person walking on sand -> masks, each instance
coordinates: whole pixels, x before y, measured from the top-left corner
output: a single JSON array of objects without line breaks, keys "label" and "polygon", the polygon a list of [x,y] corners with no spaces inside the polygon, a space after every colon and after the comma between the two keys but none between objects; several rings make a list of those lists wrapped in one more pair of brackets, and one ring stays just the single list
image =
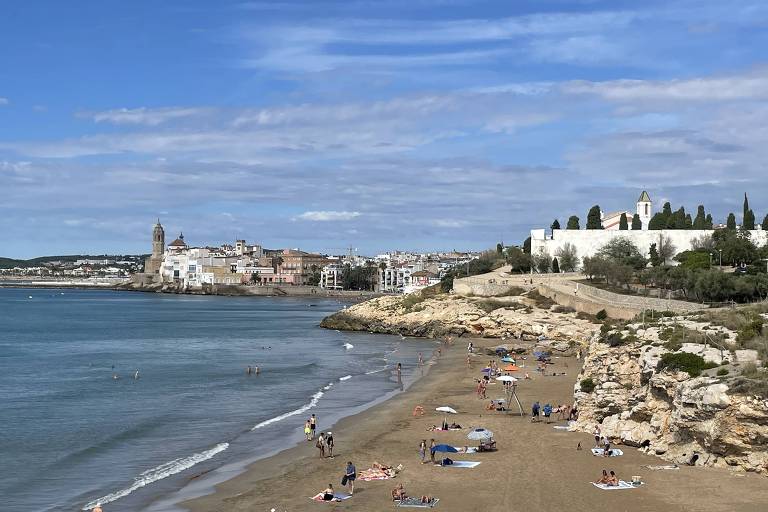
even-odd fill
[{"label": "person walking on sand", "polygon": [[331,431],[328,431],[325,437],[325,441],[328,452],[328,457],[330,458],[334,458],[333,454],[334,440],[333,436]]},{"label": "person walking on sand", "polygon": [[600,426],[596,424],[594,430],[593,429],[593,434],[595,441],[595,448],[599,448],[600,447],[600,443],[601,433]]},{"label": "person walking on sand", "polygon": [[426,462],[426,456],[427,446],[426,439],[424,439],[420,442],[419,449],[419,453],[422,465]]},{"label": "person walking on sand", "polygon": [[547,403],[546,403],[543,408],[543,412],[546,423],[549,424],[550,422],[550,417],[552,412],[552,408],[551,404]]},{"label": "person walking on sand", "polygon": [[307,441],[311,441],[312,439],[311,424],[309,418],[305,423],[304,429],[304,433]]},{"label": "person walking on sand", "polygon": [[433,437],[430,441],[430,459],[432,463],[436,463],[435,458],[435,449],[436,445],[435,440]]},{"label": "person walking on sand", "polygon": [[538,401],[537,402],[536,400],[532,406],[532,413],[531,422],[535,422],[539,420],[540,405]]},{"label": "person walking on sand", "polygon": [[324,434],[325,433],[321,432],[317,439],[316,444],[316,449],[317,447],[320,453],[320,458],[325,458],[325,448],[326,446],[325,441]]},{"label": "person walking on sand", "polygon": [[347,464],[345,474],[346,481],[349,486],[350,490],[350,496],[354,495],[354,483],[356,479],[356,469],[352,462],[348,460]]},{"label": "person walking on sand", "polygon": [[310,418],[311,437],[310,440],[315,438],[317,423],[317,419],[315,414],[312,414]]}]

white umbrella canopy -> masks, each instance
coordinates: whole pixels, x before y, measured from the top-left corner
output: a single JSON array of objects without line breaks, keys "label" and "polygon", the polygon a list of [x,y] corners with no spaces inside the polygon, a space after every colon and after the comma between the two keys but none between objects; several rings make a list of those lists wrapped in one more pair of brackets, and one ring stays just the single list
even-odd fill
[{"label": "white umbrella canopy", "polygon": [[510,376],[500,376],[495,378],[495,380],[499,381],[508,382],[517,382],[518,380],[517,378]]},{"label": "white umbrella canopy", "polygon": [[436,411],[441,412],[449,413],[453,414],[457,414],[456,410],[450,407],[446,406],[442,406],[435,409]]},{"label": "white umbrella canopy", "polygon": [[489,430],[483,428],[479,428],[470,432],[466,437],[471,440],[483,441],[487,441],[493,438],[493,432]]}]

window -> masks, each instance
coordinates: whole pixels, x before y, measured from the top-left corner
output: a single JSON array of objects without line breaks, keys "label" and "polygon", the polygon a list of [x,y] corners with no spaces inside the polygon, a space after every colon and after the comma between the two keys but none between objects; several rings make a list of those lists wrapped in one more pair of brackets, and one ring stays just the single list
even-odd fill
[{"label": "window", "polygon": [[649,214],[649,205],[647,204],[645,204],[645,216],[648,216]]}]

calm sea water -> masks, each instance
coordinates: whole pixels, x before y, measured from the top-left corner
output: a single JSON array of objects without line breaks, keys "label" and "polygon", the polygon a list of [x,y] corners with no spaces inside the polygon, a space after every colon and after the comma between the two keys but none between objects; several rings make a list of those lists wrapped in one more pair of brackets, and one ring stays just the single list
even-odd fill
[{"label": "calm sea water", "polygon": [[[290,446],[302,438],[303,423],[313,411],[318,415],[320,428],[399,388],[391,368],[402,361],[406,378],[416,373],[417,352],[432,349],[423,341],[319,329],[318,323],[324,316],[344,306],[332,299],[207,297],[103,291],[0,289],[0,510],[11,512],[80,510],[98,500],[109,503],[109,512],[139,510],[186,485],[191,478],[227,465],[232,466]],[[260,365],[263,374],[247,376],[246,365]]]}]

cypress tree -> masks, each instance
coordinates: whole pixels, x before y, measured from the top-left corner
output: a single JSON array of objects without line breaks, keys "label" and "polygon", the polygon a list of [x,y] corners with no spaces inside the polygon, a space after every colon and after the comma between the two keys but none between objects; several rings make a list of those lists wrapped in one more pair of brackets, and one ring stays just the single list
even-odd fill
[{"label": "cypress tree", "polygon": [[753,210],[749,209],[743,219],[742,229],[749,230],[755,230],[755,216]]},{"label": "cypress tree", "polygon": [[729,213],[726,224],[727,229],[732,230],[736,230],[736,223],[735,216],[733,213]]},{"label": "cypress tree", "polygon": [[566,229],[571,230],[579,230],[580,228],[579,219],[577,216],[573,215],[569,217],[567,224]]},{"label": "cypress tree", "polygon": [[642,222],[641,222],[639,214],[635,213],[632,218],[631,229],[634,230],[641,230],[642,228]]},{"label": "cypress tree", "polygon": [[697,213],[692,225],[693,229],[699,229],[697,230],[705,229],[706,223],[705,209],[703,205],[698,205]]},{"label": "cypress tree", "polygon": [[656,212],[649,222],[648,229],[651,230],[660,230],[666,228],[666,218],[662,212]]},{"label": "cypress tree", "polygon": [[622,213],[620,217],[619,228],[619,230],[628,230],[628,223],[626,213]]},{"label": "cypress tree", "polygon": [[713,219],[711,215],[712,214],[707,214],[705,221],[705,229],[709,230],[713,229]]},{"label": "cypress tree", "polygon": [[595,230],[599,229],[603,229],[600,216],[600,209],[599,205],[594,205],[589,211],[587,216],[587,220],[586,229],[591,229]]},{"label": "cypress tree", "polygon": [[672,211],[670,202],[665,202],[662,209],[662,213],[665,219],[669,218],[672,214]]},{"label": "cypress tree", "polygon": [[744,194],[743,210],[742,223],[743,226],[746,223],[749,211],[749,205],[748,198],[746,192]]},{"label": "cypress tree", "polygon": [[526,254],[531,254],[531,238],[530,236],[525,239],[525,240],[523,244],[523,252]]},{"label": "cypress tree", "polygon": [[768,215],[767,213],[763,220],[761,226],[763,230],[768,230]]},{"label": "cypress tree", "polygon": [[660,265],[661,263],[659,255],[657,249],[656,243],[652,243],[650,246],[649,251],[649,257],[651,264],[655,267]]},{"label": "cypress tree", "polygon": [[685,219],[685,229],[692,229],[693,226],[691,216],[690,214],[686,214]]},{"label": "cypress tree", "polygon": [[552,231],[561,229],[560,226],[558,219],[555,219],[553,223],[551,225],[551,229],[554,230]]},{"label": "cypress tree", "polygon": [[560,273],[558,260],[557,258],[553,258],[552,265],[552,273]]}]

